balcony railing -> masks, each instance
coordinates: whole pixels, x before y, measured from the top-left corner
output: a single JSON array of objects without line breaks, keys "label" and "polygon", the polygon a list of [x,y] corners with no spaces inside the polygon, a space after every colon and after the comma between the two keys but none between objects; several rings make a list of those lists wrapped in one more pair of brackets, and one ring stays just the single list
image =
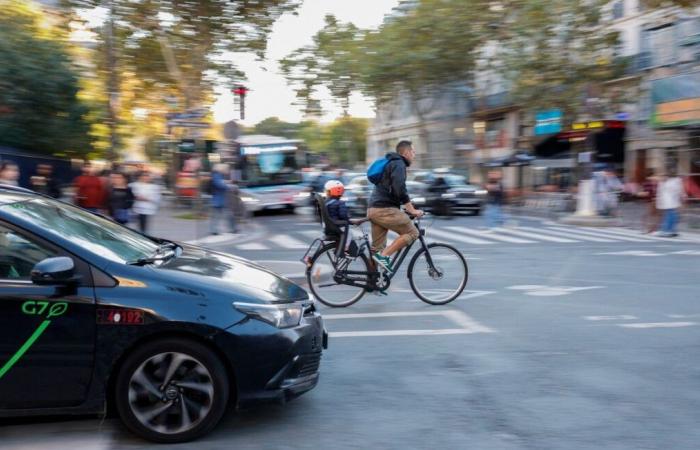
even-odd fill
[{"label": "balcony railing", "polygon": [[487,95],[482,96],[478,96],[474,98],[474,110],[481,110],[501,108],[509,106],[513,104],[509,91],[504,91],[498,93]]}]

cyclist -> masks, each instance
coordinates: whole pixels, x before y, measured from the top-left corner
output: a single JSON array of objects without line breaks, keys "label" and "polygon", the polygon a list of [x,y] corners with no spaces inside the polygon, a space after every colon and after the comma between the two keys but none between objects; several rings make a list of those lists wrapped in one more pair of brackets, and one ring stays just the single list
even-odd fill
[{"label": "cyclist", "polygon": [[[407,168],[415,160],[415,151],[411,142],[403,139],[398,144],[395,152],[391,152],[386,155],[388,162],[384,168],[381,181],[375,185],[369,201],[369,208],[367,216],[372,223],[372,250],[374,260],[388,271],[392,271],[390,256],[410,244],[418,238],[419,232],[409,217],[401,209],[402,205],[405,212],[418,217],[422,216],[423,212],[415,208],[410,201],[406,185],[406,174]],[[400,235],[390,246],[386,247],[388,229]]]}]

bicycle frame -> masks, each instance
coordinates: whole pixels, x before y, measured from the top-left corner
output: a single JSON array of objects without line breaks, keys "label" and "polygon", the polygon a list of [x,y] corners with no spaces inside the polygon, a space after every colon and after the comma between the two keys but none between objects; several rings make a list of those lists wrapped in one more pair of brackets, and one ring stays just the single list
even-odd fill
[{"label": "bicycle frame", "polygon": [[[356,287],[360,287],[370,291],[380,290],[373,284],[380,275],[379,270],[375,270],[367,272],[361,271],[342,271],[336,265],[335,269],[334,280],[337,283]],[[390,282],[397,273],[416,241],[413,242],[397,253],[392,260],[393,271],[385,274],[390,284]],[[414,223],[419,231],[418,240],[426,253],[426,257],[431,269],[436,270],[427,245],[424,238],[425,233],[425,229],[420,227],[420,222]],[[375,264],[371,257],[371,247],[366,232],[363,237],[365,242],[361,245],[359,253],[365,252],[365,255],[369,254],[369,259],[373,265]],[[346,279],[346,275],[355,275],[366,276],[370,283],[360,283]]]}]

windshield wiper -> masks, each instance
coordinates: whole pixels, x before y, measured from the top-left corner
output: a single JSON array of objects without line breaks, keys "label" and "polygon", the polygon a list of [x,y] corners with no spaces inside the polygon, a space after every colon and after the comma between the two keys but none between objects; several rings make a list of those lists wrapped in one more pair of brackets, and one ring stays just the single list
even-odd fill
[{"label": "windshield wiper", "polygon": [[[128,265],[135,265],[142,266],[148,264],[153,264],[159,261],[166,261],[171,259],[175,257],[177,253],[177,249],[181,247],[173,242],[168,241],[164,243],[160,244],[152,256],[148,257],[140,258],[134,261],[127,262]],[[171,252],[167,254],[163,254],[163,252],[171,249]]]}]

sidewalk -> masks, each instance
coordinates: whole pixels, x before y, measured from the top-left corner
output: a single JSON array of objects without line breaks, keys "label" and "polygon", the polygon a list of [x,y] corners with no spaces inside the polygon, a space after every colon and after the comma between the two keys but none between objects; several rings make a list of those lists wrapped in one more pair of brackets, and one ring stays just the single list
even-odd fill
[{"label": "sidewalk", "polygon": [[[165,198],[157,214],[151,218],[149,225],[149,234],[157,237],[184,242],[202,245],[222,245],[247,241],[256,237],[251,222],[238,224],[238,234],[222,233],[218,235],[210,235],[208,218],[196,219],[196,210],[186,208],[175,208],[171,203],[169,198]],[[137,227],[136,223],[131,223],[130,227]],[[226,229],[222,224],[222,231]],[[205,214],[209,211],[205,210]]]},{"label": "sidewalk", "polygon": [[[542,207],[540,207],[535,203],[531,202],[522,206],[505,206],[504,211],[516,220],[520,216],[526,217],[529,216],[555,221],[572,213],[571,211],[559,211],[549,205],[545,202],[541,203]],[[640,201],[634,201],[632,202],[621,202],[619,208],[619,217],[622,227],[641,231],[644,227],[644,219],[647,208],[647,204]],[[700,207],[696,206],[684,207],[680,212],[681,219],[678,228],[680,232],[685,232],[700,233]]]}]

